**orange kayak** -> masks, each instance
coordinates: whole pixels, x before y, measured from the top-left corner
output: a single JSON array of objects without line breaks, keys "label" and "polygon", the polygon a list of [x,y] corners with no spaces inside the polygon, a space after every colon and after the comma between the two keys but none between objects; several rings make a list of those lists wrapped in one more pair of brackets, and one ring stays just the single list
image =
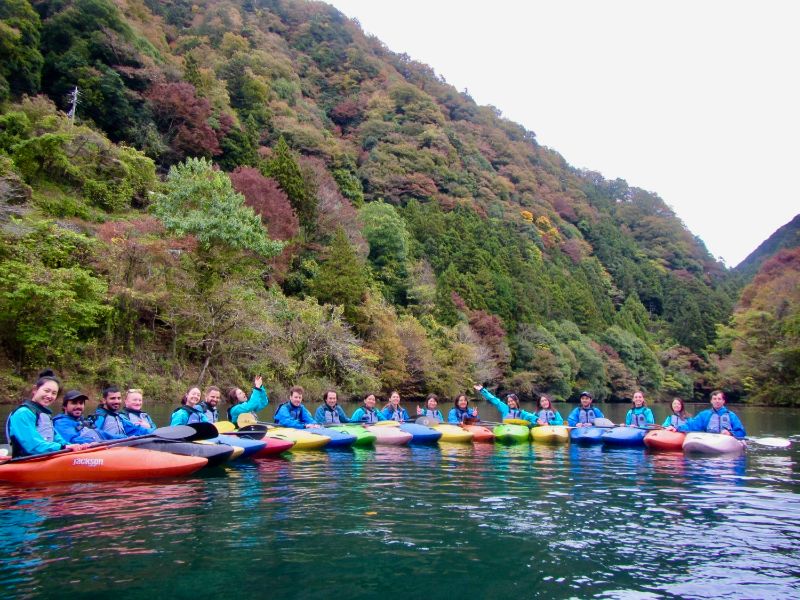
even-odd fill
[{"label": "orange kayak", "polygon": [[645,436],[643,441],[646,447],[652,450],[669,451],[674,451],[681,452],[686,435],[685,433],[663,429],[649,431]]},{"label": "orange kayak", "polygon": [[206,458],[193,456],[186,456],[132,447],[112,447],[72,452],[17,462],[10,461],[0,465],[0,481],[24,483],[37,483],[79,481],[104,481],[169,477],[187,475],[205,466],[208,462]]},{"label": "orange kayak", "polygon": [[473,433],[473,442],[485,442],[492,443],[494,440],[494,434],[492,430],[482,425],[476,424],[461,424],[462,428]]}]

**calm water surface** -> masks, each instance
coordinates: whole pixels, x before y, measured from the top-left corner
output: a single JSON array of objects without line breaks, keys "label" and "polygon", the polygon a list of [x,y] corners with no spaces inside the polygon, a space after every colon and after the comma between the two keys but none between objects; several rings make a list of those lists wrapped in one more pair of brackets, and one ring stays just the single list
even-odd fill
[{"label": "calm water surface", "polygon": [[[681,454],[657,454],[635,449],[605,450],[601,447],[460,445],[441,444],[437,447],[382,447],[366,450],[299,452],[281,458],[236,464],[183,479],[150,483],[78,484],[20,487],[0,484],[0,585],[3,598],[59,597],[174,598],[236,597],[295,598],[451,598],[629,598],[787,598],[800,596],[800,484],[797,449],[775,450],[752,446],[743,457],[686,458]],[[737,407],[751,434],[789,436],[800,431],[800,411]],[[627,406],[602,407],[616,422],[623,417]],[[163,424],[169,410],[156,406],[155,414]],[[663,418],[667,407],[656,406],[656,416]],[[495,412],[482,404],[485,419]]]}]

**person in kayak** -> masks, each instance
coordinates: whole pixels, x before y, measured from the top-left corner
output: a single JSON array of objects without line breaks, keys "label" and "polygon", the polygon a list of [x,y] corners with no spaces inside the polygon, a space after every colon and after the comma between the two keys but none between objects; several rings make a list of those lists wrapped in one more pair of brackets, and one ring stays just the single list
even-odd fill
[{"label": "person in kayak", "polygon": [[120,390],[115,386],[108,386],[102,390],[103,401],[97,408],[95,413],[92,418],[96,429],[108,432],[114,435],[123,437],[144,435],[150,432],[149,428],[136,425],[120,413],[122,402],[122,396]]},{"label": "person in kayak", "polygon": [[462,424],[468,421],[479,419],[477,408],[469,408],[468,403],[468,397],[464,394],[459,394],[454,401],[454,407],[449,411],[448,418],[448,424]]},{"label": "person in kayak", "polygon": [[199,387],[191,387],[181,400],[181,405],[173,411],[170,422],[170,426],[184,425],[193,423],[204,422],[208,422],[206,416],[197,406],[200,401],[201,393]]},{"label": "person in kayak", "polygon": [[323,403],[316,411],[314,417],[317,423],[324,424],[350,423],[343,409],[338,404],[338,399],[337,392],[333,390],[327,390],[323,397]]},{"label": "person in kayak", "polygon": [[12,456],[17,457],[36,455],[66,449],[75,451],[85,449],[87,445],[81,444],[70,444],[55,430],[49,407],[58,396],[60,389],[60,382],[50,370],[42,372],[31,390],[31,398],[24,401],[15,409],[11,413],[6,422],[6,439],[12,450]]},{"label": "person in kayak", "polygon": [[221,392],[219,388],[215,386],[210,386],[205,390],[204,399],[197,407],[204,413],[208,422],[215,423],[219,420],[218,407],[217,409],[221,396]]},{"label": "person in kayak", "polygon": [[71,390],[65,393],[62,402],[62,413],[54,417],[53,422],[55,429],[67,443],[76,444],[87,444],[116,439],[125,439],[126,435],[113,434],[104,430],[97,429],[92,421],[83,418],[84,409],[88,396],[77,390]]},{"label": "person in kayak", "polygon": [[264,409],[268,405],[269,401],[266,390],[263,386],[262,376],[258,375],[254,378],[253,387],[249,399],[240,387],[228,389],[227,395],[228,401],[231,405],[227,412],[228,420],[238,425],[238,420],[241,415],[249,413],[256,420],[258,420],[257,412]]},{"label": "person in kayak", "polygon": [[646,406],[646,402],[642,391],[636,391],[633,396],[632,402],[633,406],[626,414],[625,426],[628,426],[644,428],[648,425],[655,425],[654,416],[651,409]]},{"label": "person in kayak", "polygon": [[685,424],[679,425],[676,429],[683,432],[704,432],[731,435],[739,439],[746,437],[746,432],[738,416],[725,407],[725,398],[723,392],[719,390],[713,390],[710,397],[711,408],[700,412],[695,417],[688,419]]},{"label": "person in kayak", "polygon": [[661,425],[666,428],[672,427],[674,429],[681,425],[685,424],[690,417],[690,415],[686,412],[683,400],[677,397],[672,400],[671,406],[673,413],[667,417]]},{"label": "person in kayak", "polygon": [[480,393],[484,398],[497,408],[501,415],[501,419],[511,418],[516,419],[523,419],[533,423],[536,419],[535,414],[521,409],[519,400],[516,394],[510,392],[506,397],[506,402],[502,401],[480,385],[473,385],[474,389]]},{"label": "person in kayak", "polygon": [[393,420],[401,423],[409,421],[410,419],[406,409],[400,406],[400,396],[398,391],[394,390],[390,394],[389,401],[383,410],[382,413],[386,420]]},{"label": "person in kayak", "polygon": [[568,417],[568,424],[572,427],[592,427],[596,418],[604,418],[603,413],[597,408],[592,405],[593,399],[591,394],[587,391],[582,391],[580,397],[580,405],[573,410]]},{"label": "person in kayak", "polygon": [[426,399],[425,408],[417,407],[417,416],[431,418],[436,420],[440,423],[444,422],[444,416],[438,408],[438,397],[436,394],[430,393]]},{"label": "person in kayak", "polygon": [[295,386],[290,389],[290,396],[289,401],[280,405],[276,412],[274,419],[276,423],[282,426],[299,429],[310,428],[319,428],[320,426],[314,419],[309,411],[302,405],[303,401],[304,389],[299,386]]},{"label": "person in kayak", "polygon": [[119,412],[134,424],[148,430],[148,434],[156,429],[156,425],[150,415],[142,410],[143,402],[143,390],[136,388],[126,390],[124,402],[124,409]]},{"label": "person in kayak", "polygon": [[558,411],[554,409],[552,402],[548,396],[542,395],[539,400],[537,413],[534,413],[535,417],[534,423],[538,425],[552,425],[554,426],[563,425],[563,418]]},{"label": "person in kayak", "polygon": [[380,411],[375,408],[377,401],[375,394],[368,393],[363,400],[363,406],[356,409],[349,419],[351,423],[373,424],[378,422],[387,420]]}]

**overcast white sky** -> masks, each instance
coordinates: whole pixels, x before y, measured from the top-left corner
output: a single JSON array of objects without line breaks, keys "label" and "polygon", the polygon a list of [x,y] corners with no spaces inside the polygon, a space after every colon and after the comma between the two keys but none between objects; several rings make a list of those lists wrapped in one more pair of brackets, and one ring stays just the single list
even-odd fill
[{"label": "overcast white sky", "polygon": [[539,142],[560,152],[571,165],[601,172],[607,179],[623,178],[631,185],[658,193],[676,212],[692,232],[703,239],[712,254],[734,267],[779,227],[800,211],[800,187],[797,183],[800,136],[800,0],[673,0],[666,2],[642,0],[494,0],[487,2],[444,0],[328,0],[391,48],[429,65],[459,90],[466,90],[480,104],[493,104],[507,117],[536,132]]}]

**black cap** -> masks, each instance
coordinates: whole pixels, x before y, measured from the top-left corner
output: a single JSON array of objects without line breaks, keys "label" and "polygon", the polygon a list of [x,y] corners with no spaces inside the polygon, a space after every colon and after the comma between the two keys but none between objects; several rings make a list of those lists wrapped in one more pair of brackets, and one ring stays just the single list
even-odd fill
[{"label": "black cap", "polygon": [[83,400],[86,401],[89,399],[88,396],[77,390],[70,390],[65,393],[63,400],[64,404],[69,401]]},{"label": "black cap", "polygon": [[587,391],[582,391],[580,395],[580,397],[581,397],[585,396],[590,398],[591,399],[593,398],[591,393]]}]

